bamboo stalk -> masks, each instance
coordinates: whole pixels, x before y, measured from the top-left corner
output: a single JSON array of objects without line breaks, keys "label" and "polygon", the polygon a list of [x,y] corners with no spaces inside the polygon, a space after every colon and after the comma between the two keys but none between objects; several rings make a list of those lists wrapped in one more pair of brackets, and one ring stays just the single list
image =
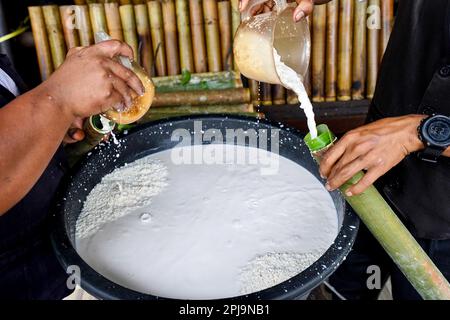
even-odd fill
[{"label": "bamboo stalk", "polygon": [[191,30],[189,12],[189,4],[188,0],[176,0],[176,12],[178,33],[180,64],[182,70],[187,70],[193,72],[195,71],[194,64],[192,45],[191,38]]},{"label": "bamboo stalk", "polygon": [[219,26],[221,42],[222,54],[222,64],[224,70],[230,70],[233,68],[232,61],[232,44],[231,7],[229,1],[218,1],[218,8]]},{"label": "bamboo stalk", "polygon": [[153,107],[149,110],[148,114],[156,114],[161,113],[165,114],[182,113],[233,113],[254,112],[253,105],[244,103],[242,104],[233,104],[225,105],[227,104],[209,105],[187,105],[167,106],[163,106]]},{"label": "bamboo stalk", "polygon": [[80,42],[81,46],[88,46],[94,43],[94,39],[89,15],[89,11],[88,6],[84,5],[80,5],[82,6],[77,6],[76,11],[77,26],[79,35]]},{"label": "bamboo stalk", "polygon": [[107,26],[107,27],[109,31],[109,35],[110,35],[112,39],[117,39],[115,40],[123,41],[123,33],[118,3],[114,2],[110,2],[112,3],[106,3],[104,4]]},{"label": "bamboo stalk", "polygon": [[194,57],[195,73],[203,73],[208,71],[207,63],[207,57],[205,41],[204,20],[203,16],[202,1],[204,0],[189,0],[190,13],[191,29],[192,44],[195,51]]},{"label": "bamboo stalk", "polygon": [[123,5],[119,7],[119,11],[121,19],[124,38],[125,42],[133,49],[135,61],[139,61],[139,48],[138,41],[136,33],[136,23],[134,13],[134,9],[133,5]]},{"label": "bamboo stalk", "polygon": [[159,76],[166,76],[167,74],[166,54],[165,50],[163,22],[162,14],[161,5],[159,1],[149,1],[147,4],[148,8],[150,24],[150,28],[152,40],[153,48],[153,55],[155,60],[156,74]]},{"label": "bamboo stalk", "polygon": [[257,81],[252,79],[248,79],[249,88],[251,96],[251,101],[255,107],[260,105],[261,98],[260,97],[260,83]]},{"label": "bamboo stalk", "polygon": [[152,108],[163,106],[192,105],[206,105],[229,104],[236,104],[249,103],[251,99],[249,88],[238,88],[236,89],[214,90],[184,91],[173,93],[160,93],[156,94],[152,104]]},{"label": "bamboo stalk", "polygon": [[212,89],[213,90],[237,88],[242,88],[242,82],[236,73],[232,72],[221,72],[217,73],[210,73],[192,74],[190,81],[188,83],[184,83],[182,75],[152,78],[156,87],[156,92],[177,92],[181,91],[204,90]]},{"label": "bamboo stalk", "polygon": [[271,84],[265,83],[260,83],[260,101],[261,105],[265,106],[272,105],[272,89]]},{"label": "bamboo stalk", "polygon": [[[310,97],[312,96],[312,55],[311,55],[309,63],[308,68],[304,77],[303,82],[305,89],[306,92],[309,98]],[[309,30],[312,30],[312,19],[311,17],[307,17],[308,24]]]},{"label": "bamboo stalk", "polygon": [[58,6],[54,5],[49,5],[44,7],[43,5],[42,10],[47,31],[48,38],[51,51],[54,68],[57,69],[64,61],[67,53],[63,33]]},{"label": "bamboo stalk", "polygon": [[118,0],[120,1],[120,5],[125,5],[132,4],[132,0]]},{"label": "bamboo stalk", "polygon": [[339,11],[339,0],[333,0],[327,4],[327,32],[326,55],[325,97],[325,101],[331,102],[336,101],[337,83],[337,60],[338,43]]},{"label": "bamboo stalk", "polygon": [[339,37],[338,60],[338,101],[347,101],[351,99],[352,75],[352,50],[353,18],[354,0],[340,0],[339,25]]},{"label": "bamboo stalk", "polygon": [[104,4],[95,3],[91,3],[90,5],[89,3],[89,8],[91,23],[92,29],[94,34],[101,32],[109,33],[107,25],[105,11]]},{"label": "bamboo stalk", "polygon": [[326,6],[317,6],[313,12],[313,20],[312,24],[313,28],[312,33],[313,34],[312,41],[312,101],[317,102],[323,102],[325,99],[325,61],[326,27]]},{"label": "bamboo stalk", "polygon": [[144,4],[147,2],[144,0],[132,0],[132,3],[135,5]]},{"label": "bamboo stalk", "polygon": [[175,75],[180,74],[181,70],[180,71],[179,55],[177,35],[176,17],[175,8],[175,4],[174,0],[162,0],[162,12],[163,16],[166,53],[167,70],[169,75]]},{"label": "bamboo stalk", "polygon": [[205,24],[205,29],[207,49],[208,65],[209,71],[213,72],[217,72],[222,70],[221,48],[220,41],[218,21],[218,9],[216,0],[203,0],[203,9]]},{"label": "bamboo stalk", "polygon": [[287,99],[287,104],[292,105],[298,105],[300,103],[297,95],[291,90],[287,90],[287,96],[286,101]]},{"label": "bamboo stalk", "polygon": [[84,0],[74,0],[74,4],[77,5],[82,5],[86,4],[86,1]]},{"label": "bamboo stalk", "polygon": [[[378,191],[372,184],[364,193],[350,197],[345,194],[348,188],[360,181],[364,176],[364,172],[359,172],[340,188],[340,189],[346,200],[403,273],[424,300],[450,300],[450,285],[442,274],[423,250]],[[335,142],[335,138],[326,125],[322,125],[318,127],[319,135],[318,139],[312,139],[309,134],[304,140],[311,150],[316,160],[320,162],[322,156]]]},{"label": "bamboo stalk", "polygon": [[80,44],[79,36],[76,30],[76,11],[74,6],[60,6],[59,8],[64,35],[66,46],[68,49],[79,46]]},{"label": "bamboo stalk", "polygon": [[394,21],[394,0],[381,0],[381,13],[382,27],[380,37],[379,55],[380,63],[388,44]]},{"label": "bamboo stalk", "polygon": [[153,51],[151,39],[150,28],[148,18],[147,5],[143,4],[137,4],[134,8],[136,20],[136,24],[137,32],[139,39],[139,59],[140,64],[146,71],[149,75],[154,76],[155,74],[153,56]]},{"label": "bamboo stalk", "polygon": [[283,86],[279,85],[273,85],[272,88],[272,101],[273,105],[282,105],[286,104],[286,90]]},{"label": "bamboo stalk", "polygon": [[242,116],[253,117],[256,119],[263,119],[265,118],[264,114],[256,112],[236,112],[230,111],[232,112],[226,111],[227,112],[219,111],[215,111],[213,106],[213,111],[204,110],[200,112],[190,111],[189,112],[171,113],[166,114],[162,113],[150,113],[143,119],[142,119],[137,123],[142,124],[152,121],[156,121],[164,119],[168,119],[173,117],[184,116],[194,114],[209,114],[207,113],[216,114],[234,114]]},{"label": "bamboo stalk", "polygon": [[41,79],[44,81],[50,76],[53,71],[53,63],[44,20],[42,11],[41,7],[37,6],[32,6],[28,8],[30,20],[31,27],[35,44],[36,52],[40,71]]},{"label": "bamboo stalk", "polygon": [[[241,22],[241,16],[239,8],[239,0],[230,0],[232,10],[231,14],[232,18],[232,39],[233,37],[233,40],[237,30],[238,29]],[[236,64],[233,59],[234,66],[234,70],[238,71],[238,68]]]},{"label": "bamboo stalk", "polygon": [[352,57],[353,61],[352,78],[352,100],[361,100],[365,98],[365,84],[367,72],[367,51],[366,32],[367,28],[366,24],[367,16],[367,0],[355,1],[354,27],[353,44],[353,53]]},{"label": "bamboo stalk", "polygon": [[[380,31],[377,25],[371,25],[370,21],[369,19],[368,26],[367,37],[368,41],[367,64],[367,75],[366,96],[369,100],[373,98],[376,86],[378,74],[379,66],[379,59]],[[380,8],[380,0],[369,0],[369,9],[374,8],[375,11],[368,10],[369,15],[373,15],[377,13],[376,8]]]}]

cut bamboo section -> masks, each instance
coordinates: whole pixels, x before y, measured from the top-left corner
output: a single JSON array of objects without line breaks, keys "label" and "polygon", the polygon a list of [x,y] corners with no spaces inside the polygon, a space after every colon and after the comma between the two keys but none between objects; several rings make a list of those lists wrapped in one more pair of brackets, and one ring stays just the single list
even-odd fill
[{"label": "cut bamboo section", "polygon": [[46,6],[43,6],[42,9],[48,37],[53,63],[54,68],[57,69],[64,61],[66,57],[66,47],[61,23],[59,10],[58,6],[54,5],[50,5]]},{"label": "cut bamboo section", "polygon": [[287,104],[292,105],[299,105],[299,103],[300,103],[297,95],[291,90],[287,90],[287,94],[286,101],[287,99]]},{"label": "cut bamboo section", "polygon": [[[310,97],[312,96],[312,64],[311,59],[312,61],[312,57],[311,55],[310,59],[306,73],[303,79],[303,82],[305,90],[309,98]],[[312,30],[312,19],[311,17],[307,17],[308,24],[309,30]]]},{"label": "cut bamboo section", "polygon": [[156,74],[159,76],[166,76],[167,74],[166,54],[165,50],[163,21],[162,14],[161,5],[159,1],[149,1],[147,4],[148,8],[152,41],[153,49],[153,54],[155,61]]},{"label": "cut bamboo section", "polygon": [[110,35],[112,39],[117,39],[115,40],[123,41],[123,33],[118,3],[114,2],[110,2],[112,3],[106,3],[104,4],[107,26],[107,27],[109,31],[109,35]]},{"label": "cut bamboo section", "polygon": [[48,39],[43,15],[41,7],[37,6],[32,6],[28,8],[30,20],[31,27],[35,44],[36,51],[40,73],[42,81],[46,81],[53,71],[53,63]]},{"label": "cut bamboo section", "polygon": [[[230,0],[232,12],[231,14],[232,16],[232,37],[234,40],[234,37],[241,22],[241,16],[239,8],[239,0]],[[237,66],[235,62],[234,64],[234,58],[233,60],[234,68],[237,72],[238,71],[238,67]]]},{"label": "cut bamboo section", "polygon": [[216,0],[203,0],[203,9],[205,24],[205,29],[207,49],[208,67],[210,72],[217,72],[222,70],[221,46],[220,41],[218,21],[218,9]]},{"label": "cut bamboo section", "polygon": [[352,100],[361,100],[365,98],[365,85],[367,70],[367,51],[366,32],[367,28],[366,24],[367,18],[367,0],[355,1],[354,27],[353,44],[353,51],[352,58],[353,62],[352,69]]},{"label": "cut bamboo section", "polygon": [[192,44],[195,53],[194,56],[195,73],[203,73],[208,71],[207,61],[207,57],[205,41],[204,20],[203,16],[202,1],[204,0],[189,0],[190,13],[191,29]]},{"label": "cut bamboo section", "polygon": [[231,8],[229,1],[218,1],[218,8],[219,26],[221,41],[222,62],[223,70],[230,70],[233,68],[232,61],[232,41]]},{"label": "cut bamboo section", "polygon": [[82,6],[77,6],[76,13],[77,11],[77,24],[80,42],[81,46],[88,46],[94,43],[94,39],[91,25],[88,6],[84,5],[80,5]]},{"label": "cut bamboo section", "polygon": [[190,81],[185,83],[182,75],[152,78],[158,93],[163,93],[184,91],[203,90],[220,90],[236,88],[242,88],[243,86],[240,76],[233,72],[221,72],[217,73],[204,73],[192,74]]},{"label": "cut bamboo section", "polygon": [[94,35],[99,32],[104,32],[108,34],[109,33],[107,25],[105,11],[104,4],[95,3],[91,3],[90,5],[89,3],[89,8],[91,23],[92,28]]},{"label": "cut bamboo section", "polygon": [[254,112],[253,104],[233,104],[227,105],[223,104],[213,105],[183,105],[175,106],[153,107],[150,109],[148,114],[177,114],[181,113],[192,114],[197,114],[201,113],[205,114],[216,113],[243,113]]},{"label": "cut bamboo section", "polygon": [[169,119],[173,117],[185,116],[201,114],[230,114],[242,116],[253,117],[256,119],[264,119],[265,117],[263,113],[253,112],[236,112],[232,110],[224,109],[227,111],[217,111],[217,107],[212,107],[213,111],[209,111],[205,108],[201,111],[190,110],[185,112],[175,113],[159,113],[151,112],[138,122],[142,124],[152,121],[156,121],[165,119]]},{"label": "cut bamboo section", "polygon": [[338,41],[339,33],[338,35],[339,21],[339,0],[333,0],[327,4],[327,27],[326,60],[325,92],[325,101],[331,102],[336,101],[337,91],[337,81]]},{"label": "cut bamboo section", "polygon": [[61,19],[62,27],[63,27],[64,37],[67,49],[71,49],[80,45],[79,35],[76,29],[76,11],[75,6],[63,6],[59,7]]},{"label": "cut bamboo section", "polygon": [[190,16],[189,9],[189,4],[188,0],[176,0],[176,12],[178,33],[180,64],[182,70],[186,70],[192,72],[195,70],[194,65],[193,52],[192,48],[191,35]]},{"label": "cut bamboo section", "polygon": [[266,106],[272,105],[272,88],[270,84],[266,83],[260,83],[260,101],[261,105]]},{"label": "cut bamboo section", "polygon": [[[370,18],[368,22],[367,40],[368,38],[367,67],[367,75],[366,96],[369,100],[373,98],[376,86],[378,74],[379,66],[379,59],[380,31],[377,25],[370,25]],[[369,0],[369,9],[374,8],[380,8],[380,0]],[[377,13],[377,11],[374,12],[369,10],[369,15],[373,15]]]},{"label": "cut bamboo section", "polygon": [[260,83],[257,81],[252,79],[248,79],[248,83],[251,96],[251,101],[254,106],[259,106],[260,104]]},{"label": "cut bamboo section", "polygon": [[136,32],[136,24],[133,5],[123,5],[119,7],[119,11],[121,19],[124,38],[124,41],[133,49],[134,55],[134,60],[140,61],[139,56],[139,46],[137,37]]},{"label": "cut bamboo section", "polygon": [[353,18],[354,0],[339,0],[339,36],[338,59],[338,101],[347,101],[351,100],[352,76],[352,45],[353,23]]},{"label": "cut bamboo section", "polygon": [[325,48],[326,42],[326,24],[327,14],[326,6],[317,6],[313,12],[312,31],[312,72],[312,101],[317,102],[323,102],[325,99],[325,56],[326,52]]},{"label": "cut bamboo section", "polygon": [[175,8],[175,4],[174,0],[162,0],[162,11],[164,27],[166,58],[168,75],[175,75],[180,74],[181,70],[180,71],[179,55],[177,34],[176,17]]},{"label": "cut bamboo section", "polygon": [[157,93],[152,103],[152,108],[155,108],[165,106],[190,105],[205,106],[221,104],[237,104],[250,103],[251,98],[249,89],[245,88],[239,88],[235,89],[215,90],[184,91],[173,93]]},{"label": "cut bamboo section", "polygon": [[283,86],[279,85],[273,85],[272,88],[272,99],[273,105],[285,105],[286,103],[286,90]]},{"label": "cut bamboo section", "polygon": [[381,63],[381,61],[388,44],[394,22],[394,0],[381,0],[381,16],[382,26],[380,38],[379,57]]},{"label": "cut bamboo section", "polygon": [[153,53],[152,43],[151,38],[150,27],[148,19],[147,4],[139,4],[134,7],[136,22],[137,33],[139,38],[139,61],[140,65],[144,68],[149,75],[154,76],[155,74],[154,68]]}]

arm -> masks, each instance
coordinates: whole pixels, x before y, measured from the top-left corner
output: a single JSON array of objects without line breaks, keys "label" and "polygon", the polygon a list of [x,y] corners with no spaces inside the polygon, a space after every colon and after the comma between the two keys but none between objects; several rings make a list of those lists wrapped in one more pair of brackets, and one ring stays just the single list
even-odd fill
[{"label": "arm", "polygon": [[[421,115],[410,115],[401,117],[383,119],[351,131],[338,141],[334,147],[327,152],[322,160],[320,170],[321,175],[328,179],[327,188],[330,190],[335,190],[341,186],[359,171],[363,170],[367,170],[365,177],[355,185],[348,189],[348,196],[356,195],[363,192],[379,178],[398,164],[407,156],[411,153],[423,150],[425,147],[419,138],[417,130],[421,121],[427,116]],[[450,158],[450,149],[447,149],[443,155]]]},{"label": "arm", "polygon": [[16,99],[4,107],[0,109],[0,216],[8,210],[27,194],[43,173],[71,125],[78,118],[84,118],[94,114],[98,114],[112,106],[120,107],[130,101],[134,91],[140,94],[143,89],[141,82],[133,73],[116,62],[112,58],[118,54],[133,57],[132,51],[128,46],[117,41],[109,41],[96,46],[84,48],[77,48],[70,51],[64,64],[46,81],[34,89]]}]

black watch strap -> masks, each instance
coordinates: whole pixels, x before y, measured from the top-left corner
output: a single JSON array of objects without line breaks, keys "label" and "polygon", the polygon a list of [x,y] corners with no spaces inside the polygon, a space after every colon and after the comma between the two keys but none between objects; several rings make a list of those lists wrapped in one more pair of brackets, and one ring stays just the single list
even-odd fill
[{"label": "black watch strap", "polygon": [[424,161],[432,163],[437,163],[439,159],[445,150],[443,150],[443,148],[434,147],[432,146],[428,146],[422,151],[418,153],[419,158]]}]

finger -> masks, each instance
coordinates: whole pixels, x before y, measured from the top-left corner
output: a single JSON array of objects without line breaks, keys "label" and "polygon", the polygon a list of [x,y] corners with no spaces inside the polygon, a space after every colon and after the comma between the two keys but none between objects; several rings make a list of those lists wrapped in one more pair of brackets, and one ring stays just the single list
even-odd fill
[{"label": "finger", "polygon": [[[122,95],[122,100],[124,103],[126,108],[130,108],[132,104],[133,100],[133,93],[134,91],[121,79],[117,77],[113,76],[112,77],[111,82],[112,82],[114,89]],[[134,96],[136,96],[135,93]]]},{"label": "finger", "polygon": [[383,175],[385,174],[384,170],[379,167],[374,167],[376,168],[369,169],[362,179],[356,184],[348,188],[345,193],[349,197],[361,194],[362,193],[368,189],[375,181]]},{"label": "finger", "polygon": [[67,144],[71,144],[84,140],[85,136],[85,134],[83,130],[75,128],[70,128],[66,136],[63,141],[63,143]]},{"label": "finger", "polygon": [[341,157],[345,152],[347,148],[347,141],[344,137],[343,139],[339,140],[331,149],[326,152],[321,161],[320,166],[320,173],[322,177],[327,178],[335,164]]},{"label": "finger", "polygon": [[294,20],[294,21],[299,22],[299,21],[312,13],[314,7],[314,3],[313,0],[297,0],[298,5],[293,14]]},{"label": "finger", "polygon": [[337,169],[332,172],[327,182],[326,188],[330,191],[335,190],[340,187],[344,184],[356,174],[371,165],[365,157],[359,157],[351,162],[343,166],[336,166]]},{"label": "finger", "polygon": [[131,47],[125,43],[117,40],[110,40],[108,41],[104,41],[94,46],[101,54],[109,58],[113,58],[117,56],[123,56],[127,57],[132,60],[134,59],[133,51]]},{"label": "finger", "polygon": [[242,11],[246,9],[250,0],[240,0],[239,3],[239,10]]},{"label": "finger", "polygon": [[111,109],[114,109],[118,111],[122,111],[125,110],[125,103],[124,103],[122,94],[120,93],[111,85],[111,87],[109,91],[105,94],[105,102],[102,106],[101,113],[105,113],[107,111]]},{"label": "finger", "polygon": [[130,87],[135,91],[136,95],[140,96],[144,94],[145,90],[143,84],[134,72],[117,62],[110,59],[108,59],[103,63],[105,63],[105,67],[109,68],[112,73],[126,83]]},{"label": "finger", "polygon": [[84,121],[84,119],[80,117],[76,117],[72,124],[71,124],[70,128],[72,128],[83,129]]}]

